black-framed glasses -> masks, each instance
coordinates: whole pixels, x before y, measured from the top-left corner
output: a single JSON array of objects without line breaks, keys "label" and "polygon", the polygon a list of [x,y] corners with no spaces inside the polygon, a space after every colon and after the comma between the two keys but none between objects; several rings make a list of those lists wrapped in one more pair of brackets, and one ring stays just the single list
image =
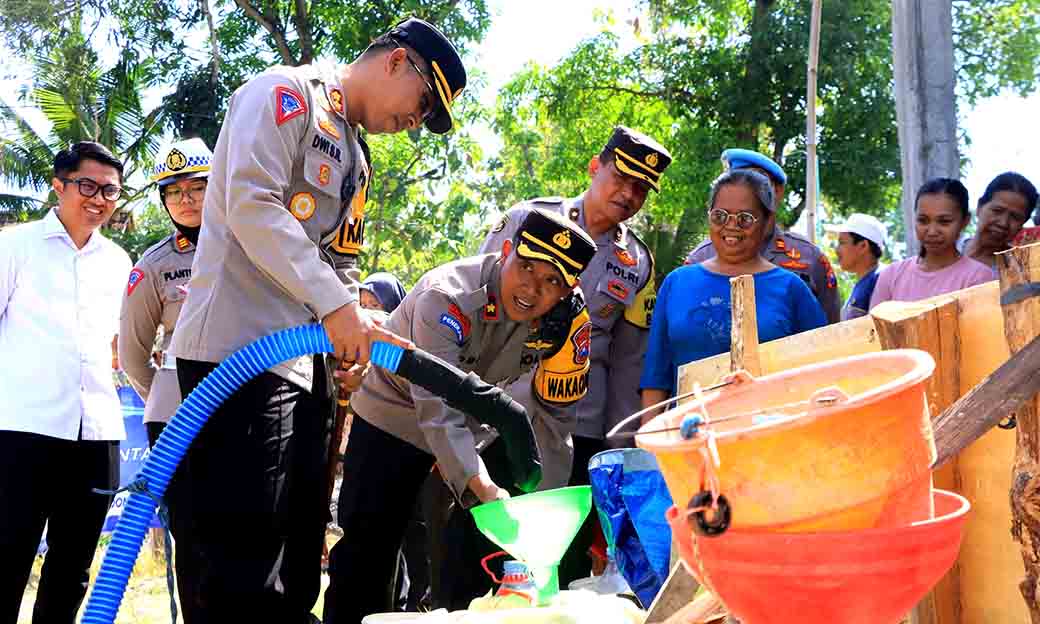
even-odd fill
[{"label": "black-framed glasses", "polygon": [[90,198],[94,197],[100,190],[104,199],[108,201],[116,201],[122,196],[123,188],[117,185],[111,184],[101,185],[97,182],[89,178],[82,177],[77,179],[63,178],[58,178],[65,183],[76,183],[80,194],[85,197]]},{"label": "black-framed glasses", "polygon": [[179,188],[169,188],[163,193],[164,201],[178,205],[186,198],[188,198],[195,202],[202,202],[204,198],[207,186],[205,182],[194,186],[185,191]]},{"label": "black-framed glasses", "polygon": [[731,218],[735,220],[739,229],[748,230],[752,228],[760,218],[749,212],[730,213],[722,209],[716,208],[709,211],[709,220],[714,226],[723,227],[727,225]]}]

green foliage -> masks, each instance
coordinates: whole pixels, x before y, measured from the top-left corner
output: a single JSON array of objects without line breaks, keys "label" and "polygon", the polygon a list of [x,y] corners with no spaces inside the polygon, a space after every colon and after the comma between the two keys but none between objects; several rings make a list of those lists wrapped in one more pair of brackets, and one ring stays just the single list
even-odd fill
[{"label": "green foliage", "polygon": [[126,230],[111,228],[104,228],[104,234],[122,247],[135,263],[147,249],[174,231],[170,218],[166,210],[159,205],[149,201],[134,212],[134,227]]},{"label": "green foliage", "polygon": [[[124,179],[149,166],[163,131],[163,109],[144,112],[140,98],[141,92],[155,84],[158,77],[154,62],[148,60],[140,61],[126,50],[112,67],[104,68],[82,29],[79,16],[73,16],[63,38],[53,49],[30,58],[35,78],[34,83],[19,99],[22,105],[35,105],[51,124],[50,134],[43,136],[36,132],[25,119],[23,106],[15,107],[0,103],[0,124],[8,130],[0,141],[0,179],[38,194],[48,190],[51,182],[53,160],[57,152],[75,142],[87,140],[100,142],[110,148],[124,162]],[[16,213],[18,219],[40,215],[57,200],[52,191],[43,203],[31,196],[11,194],[0,196],[0,209]],[[137,199],[139,191],[128,188],[120,209]]]}]

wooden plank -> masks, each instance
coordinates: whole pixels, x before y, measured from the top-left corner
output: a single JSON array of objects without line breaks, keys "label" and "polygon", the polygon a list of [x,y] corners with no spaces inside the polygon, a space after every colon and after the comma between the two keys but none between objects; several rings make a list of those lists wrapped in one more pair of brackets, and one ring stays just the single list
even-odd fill
[{"label": "wooden plank", "polygon": [[957,455],[1030,400],[1040,391],[1040,340],[1035,340],[1017,353],[971,391],[933,420],[933,425],[937,454],[934,470],[953,460]]},{"label": "wooden plank", "polygon": [[655,624],[664,622],[677,613],[692,602],[700,584],[687,571],[681,562],[674,564],[668,577],[648,610],[646,624]]},{"label": "wooden plank", "polygon": [[[927,351],[936,362],[935,372],[927,382],[926,389],[930,413],[936,417],[959,397],[959,350],[958,301],[951,297],[928,303],[881,307],[873,314],[880,342],[885,349],[913,348]],[[915,624],[959,624],[961,619],[959,606],[960,580],[959,567],[955,564],[936,586],[913,610],[909,620]],[[956,469],[954,465],[945,477],[952,481],[956,481]]]},{"label": "wooden plank", "polygon": [[[1016,409],[1016,449],[1010,494],[1012,517],[1012,535],[1019,544],[1026,575],[1019,586],[1032,621],[1036,623],[1040,622],[1040,496],[1040,395],[1035,395]],[[1033,293],[1026,288],[1040,286],[1040,243],[1025,247],[1012,249],[997,256],[997,262],[1000,274],[1001,300],[1006,340],[1010,353],[1019,354],[1040,336],[1040,293]],[[1035,366],[1029,369],[1037,378],[1039,368]]]},{"label": "wooden plank", "polygon": [[746,370],[755,376],[761,376],[762,370],[759,355],[756,302],[753,275],[742,275],[730,278],[731,296],[731,334],[730,371]]}]

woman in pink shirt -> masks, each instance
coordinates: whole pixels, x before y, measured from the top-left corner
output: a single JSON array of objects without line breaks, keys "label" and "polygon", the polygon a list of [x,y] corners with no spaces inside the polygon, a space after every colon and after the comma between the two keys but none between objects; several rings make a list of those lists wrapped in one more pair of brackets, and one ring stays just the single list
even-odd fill
[{"label": "woman in pink shirt", "polygon": [[918,190],[915,202],[915,231],[921,246],[919,255],[893,264],[882,270],[870,302],[871,309],[883,301],[916,301],[977,285],[994,279],[993,272],[988,266],[960,253],[956,247],[957,240],[970,221],[968,190],[959,181],[947,178],[936,178],[927,182]]}]

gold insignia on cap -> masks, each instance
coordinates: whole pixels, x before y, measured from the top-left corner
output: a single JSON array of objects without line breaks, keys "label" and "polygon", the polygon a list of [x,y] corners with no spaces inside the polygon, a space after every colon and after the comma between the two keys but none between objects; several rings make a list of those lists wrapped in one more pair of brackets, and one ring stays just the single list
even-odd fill
[{"label": "gold insignia on cap", "polygon": [[183,153],[177,149],[172,149],[166,159],[166,165],[169,170],[173,171],[177,171],[184,168],[187,163],[187,159]]},{"label": "gold insignia on cap", "polygon": [[658,154],[652,152],[646,156],[645,161],[648,165],[652,167],[656,167],[658,163]]},{"label": "gold insignia on cap", "polygon": [[565,230],[554,235],[552,239],[553,243],[557,245],[560,248],[565,250],[571,247],[570,232]]}]

